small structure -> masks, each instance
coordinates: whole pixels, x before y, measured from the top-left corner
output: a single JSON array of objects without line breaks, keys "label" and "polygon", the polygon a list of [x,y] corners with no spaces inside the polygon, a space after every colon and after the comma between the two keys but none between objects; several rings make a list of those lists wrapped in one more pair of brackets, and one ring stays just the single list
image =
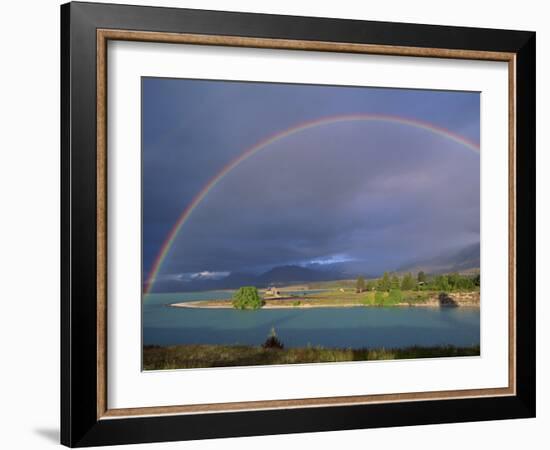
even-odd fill
[{"label": "small structure", "polygon": [[272,287],[267,288],[265,292],[266,295],[271,296],[277,297],[280,296],[280,292],[276,287],[272,286]]}]

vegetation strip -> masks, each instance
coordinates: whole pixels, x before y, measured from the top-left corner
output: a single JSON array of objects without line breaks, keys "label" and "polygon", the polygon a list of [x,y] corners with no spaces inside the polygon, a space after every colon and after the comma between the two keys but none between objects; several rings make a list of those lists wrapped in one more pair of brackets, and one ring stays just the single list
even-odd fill
[{"label": "vegetation strip", "polygon": [[376,348],[346,349],[317,347],[283,348],[273,344],[273,336],[270,336],[263,346],[225,345],[179,345],[163,347],[159,346],[144,346],[143,357],[143,370],[156,370],[196,368],[261,365],[312,363],[385,360],[469,356],[480,356],[480,345],[466,347],[444,346],[433,346],[427,347],[415,346],[392,349]]},{"label": "vegetation strip", "polygon": [[348,280],[319,284],[320,289],[313,294],[292,290],[292,286],[280,287],[272,286],[264,290],[262,296],[256,286],[244,286],[235,291],[232,299],[215,299],[175,303],[170,306],[190,308],[251,309],[311,308],[373,306],[383,307],[394,306],[425,306],[429,307],[452,306],[462,306],[479,307],[480,299],[480,280],[479,273],[464,275],[454,273],[429,277],[420,270],[415,279],[410,272],[401,277],[385,272],[381,278],[368,280],[359,276],[356,281]]}]

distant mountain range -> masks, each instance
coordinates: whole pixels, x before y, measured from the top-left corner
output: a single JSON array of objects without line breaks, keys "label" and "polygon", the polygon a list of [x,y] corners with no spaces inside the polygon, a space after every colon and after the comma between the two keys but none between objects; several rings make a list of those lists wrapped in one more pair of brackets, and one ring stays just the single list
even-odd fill
[{"label": "distant mountain range", "polygon": [[[260,287],[275,285],[281,286],[293,283],[301,283],[350,279],[360,275],[370,278],[380,276],[382,272],[373,274],[366,274],[359,270],[355,271],[343,270],[342,264],[314,265],[307,267],[296,265],[289,265],[277,266],[263,273],[258,274],[234,272],[220,279],[205,279],[199,278],[188,281],[176,280],[157,282],[154,287],[153,292],[179,292],[237,288],[246,285],[254,285]],[[461,272],[480,268],[480,247],[477,243],[463,248],[457,251],[447,252],[431,258],[423,260],[412,261],[400,267],[396,268],[395,272],[417,272],[421,270],[430,274],[453,272]]]},{"label": "distant mountain range", "polygon": [[421,270],[427,273],[435,274],[439,273],[460,272],[467,271],[473,269],[479,269],[480,265],[480,244],[476,243],[465,247],[457,251],[451,251],[443,253],[435,257],[429,258],[408,263],[399,268],[398,271],[402,272],[406,271],[417,272]]},{"label": "distant mountain range", "polygon": [[349,275],[338,271],[326,270],[318,270],[297,265],[285,265],[275,267],[264,273],[258,274],[234,272],[220,279],[197,279],[189,281],[182,281],[172,280],[156,284],[154,288],[154,292],[175,292],[209,290],[235,288],[247,285],[254,285],[260,287],[273,285],[277,285],[281,286],[293,283],[336,280],[349,278]]}]

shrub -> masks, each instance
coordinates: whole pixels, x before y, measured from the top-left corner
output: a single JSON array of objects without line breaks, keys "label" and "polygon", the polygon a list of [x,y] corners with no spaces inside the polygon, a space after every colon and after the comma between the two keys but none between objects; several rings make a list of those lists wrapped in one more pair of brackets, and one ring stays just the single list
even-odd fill
[{"label": "shrub", "polygon": [[283,349],[284,347],[283,343],[279,340],[275,331],[274,327],[272,327],[270,333],[268,337],[262,346],[263,348],[270,349]]},{"label": "shrub", "polygon": [[263,305],[263,301],[260,297],[257,288],[252,286],[246,287],[241,287],[234,293],[232,303],[233,307],[237,309],[260,309]]},{"label": "shrub", "polygon": [[384,303],[384,293],[380,291],[377,291],[375,294],[375,303],[380,306],[382,306]]},{"label": "shrub", "polygon": [[366,288],[368,291],[372,291],[376,289],[376,282],[373,280],[369,280],[366,284]]},{"label": "shrub", "polygon": [[459,306],[457,302],[445,292],[441,292],[438,297],[440,306],[450,306],[455,307]]},{"label": "shrub", "polygon": [[413,278],[411,273],[407,273],[403,278],[401,284],[401,289],[405,291],[414,289],[416,287],[416,283]]},{"label": "shrub", "polygon": [[400,289],[392,289],[389,293],[388,298],[388,302],[392,304],[400,303],[401,302],[403,297],[402,292]]},{"label": "shrub", "polygon": [[368,293],[368,295],[365,295],[363,299],[362,297],[361,303],[366,306],[369,306],[373,304],[374,302],[374,298],[375,294],[373,293]]}]

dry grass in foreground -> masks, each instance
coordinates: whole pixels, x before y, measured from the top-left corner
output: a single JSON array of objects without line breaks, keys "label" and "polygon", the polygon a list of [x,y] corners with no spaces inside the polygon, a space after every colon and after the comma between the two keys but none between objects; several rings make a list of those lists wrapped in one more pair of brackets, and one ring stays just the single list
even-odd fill
[{"label": "dry grass in foreground", "polygon": [[152,370],[239,366],[285,364],[357,361],[406,359],[469,356],[480,356],[480,345],[468,347],[440,346],[425,347],[415,346],[405,348],[387,349],[339,349],[316,347],[291,348],[285,349],[265,348],[258,346],[223,345],[177,345],[168,347],[154,346],[143,346],[143,370]]}]

